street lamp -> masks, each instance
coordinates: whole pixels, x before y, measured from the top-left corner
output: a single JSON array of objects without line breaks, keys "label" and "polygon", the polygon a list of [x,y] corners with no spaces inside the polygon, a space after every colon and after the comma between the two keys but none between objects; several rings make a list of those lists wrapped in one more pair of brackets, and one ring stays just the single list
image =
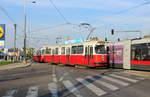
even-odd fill
[{"label": "street lamp", "polygon": [[[27,13],[26,9],[27,5],[27,0],[24,0],[24,53],[25,63],[26,61],[26,40],[27,36],[26,36],[27,22]],[[36,3],[36,1],[32,1],[32,3]]]}]

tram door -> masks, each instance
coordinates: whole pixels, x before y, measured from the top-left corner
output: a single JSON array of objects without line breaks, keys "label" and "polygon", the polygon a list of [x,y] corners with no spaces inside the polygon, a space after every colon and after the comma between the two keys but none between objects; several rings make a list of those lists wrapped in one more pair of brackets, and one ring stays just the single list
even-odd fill
[{"label": "tram door", "polygon": [[66,49],[66,64],[70,64],[70,47],[69,47],[67,48]]},{"label": "tram door", "polygon": [[91,66],[92,65],[93,55],[93,46],[86,46],[85,49],[85,63],[86,65]]}]

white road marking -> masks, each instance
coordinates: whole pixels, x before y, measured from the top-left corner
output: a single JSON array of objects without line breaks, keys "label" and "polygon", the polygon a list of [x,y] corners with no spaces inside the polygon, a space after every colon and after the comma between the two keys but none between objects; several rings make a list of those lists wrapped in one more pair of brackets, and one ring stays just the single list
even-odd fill
[{"label": "white road marking", "polygon": [[4,97],[13,97],[14,94],[17,93],[17,90],[9,90],[7,91],[5,96],[1,96]]},{"label": "white road marking", "polygon": [[68,81],[63,81],[64,84],[67,89],[71,92],[77,97],[84,97],[81,95],[80,94],[76,87],[74,87],[74,86],[71,82],[67,80]]},{"label": "white road marking", "polygon": [[49,83],[48,85],[48,89],[51,91],[52,97],[58,97],[58,94],[57,87],[56,83],[52,82],[54,83]]},{"label": "white road marking", "polygon": [[57,82],[57,80],[55,70],[55,66],[53,66],[52,71],[52,78],[53,82]]},{"label": "white road marking", "polygon": [[53,74],[52,77],[53,81],[56,82],[57,82],[57,79],[55,74]]},{"label": "white road marking", "polygon": [[133,79],[121,76],[113,74],[110,74],[110,76],[122,79],[132,82],[136,83],[137,82],[139,81],[134,79]]},{"label": "white road marking", "polygon": [[60,77],[59,81],[61,81],[65,78],[63,77],[64,76]]},{"label": "white road marking", "polygon": [[109,83],[103,81],[97,80],[91,76],[88,76],[86,77],[92,80],[95,80],[95,82],[101,84],[106,87],[114,91],[115,90],[119,89],[119,88]]},{"label": "white road marking", "polygon": [[64,78],[66,76],[70,73],[67,72],[63,74],[64,75],[60,77],[59,81],[62,81]]},{"label": "white road marking", "polygon": [[107,93],[101,89],[97,87],[91,83],[81,78],[79,78],[75,79],[84,85],[98,96],[102,96],[103,95]]},{"label": "white road marking", "polygon": [[102,78],[116,83],[124,86],[128,86],[130,84],[123,81],[110,77],[106,76],[97,75],[97,76],[102,77]]},{"label": "white road marking", "polygon": [[27,96],[25,97],[38,97],[38,86],[33,86],[31,87],[30,87],[27,93]]}]

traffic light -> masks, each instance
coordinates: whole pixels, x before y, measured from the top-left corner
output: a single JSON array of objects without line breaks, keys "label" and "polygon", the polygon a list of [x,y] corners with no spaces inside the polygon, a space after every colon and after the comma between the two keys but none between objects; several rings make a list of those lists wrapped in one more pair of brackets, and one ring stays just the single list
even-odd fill
[{"label": "traffic light", "polygon": [[112,35],[114,35],[114,29],[112,29],[111,32]]},{"label": "traffic light", "polygon": [[105,38],[105,41],[107,41],[107,38]]},{"label": "traffic light", "polygon": [[120,40],[120,38],[118,38],[118,43]]}]

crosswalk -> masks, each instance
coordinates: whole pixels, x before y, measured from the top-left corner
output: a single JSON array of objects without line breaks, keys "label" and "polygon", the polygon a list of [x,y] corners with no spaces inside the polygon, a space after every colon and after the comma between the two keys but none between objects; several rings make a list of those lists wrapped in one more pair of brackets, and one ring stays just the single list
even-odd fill
[{"label": "crosswalk", "polygon": [[[138,79],[135,77],[124,76],[116,74],[109,74],[105,75],[100,75],[86,76],[83,78],[84,77],[75,78],[73,82],[69,80],[62,80],[60,83],[64,86],[64,90],[65,89],[69,92],[76,97],[85,97],[83,92],[82,94],[79,87],[80,86],[82,86],[82,89],[85,89],[89,91],[95,95],[94,97],[97,96],[99,97],[105,95],[111,91],[114,91],[121,89],[122,87],[126,87],[132,84],[134,84],[142,80],[143,79]],[[63,90],[58,88],[58,83],[56,82],[55,82],[48,83],[47,88],[47,89],[49,92],[50,97],[59,97],[63,96],[63,94],[62,92],[60,96],[59,92],[63,91]],[[27,90],[25,94],[27,94],[22,96],[23,97],[40,97],[40,95],[39,91],[43,89],[40,89],[40,85],[36,85],[34,86],[30,86]],[[19,89],[11,89],[7,91],[6,91],[4,96],[0,96],[3,97],[16,97],[19,91]],[[110,91],[107,91],[107,89],[110,90]]]}]

